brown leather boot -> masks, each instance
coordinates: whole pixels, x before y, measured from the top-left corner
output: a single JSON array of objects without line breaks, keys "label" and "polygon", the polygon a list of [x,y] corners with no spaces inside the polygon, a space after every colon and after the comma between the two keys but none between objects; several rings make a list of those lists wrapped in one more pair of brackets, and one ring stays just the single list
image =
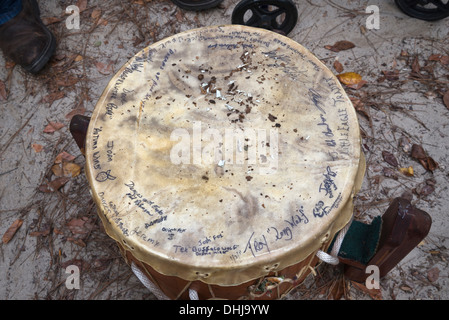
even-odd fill
[{"label": "brown leather boot", "polygon": [[36,0],[22,0],[22,10],[17,16],[0,26],[0,47],[4,54],[6,56],[12,60],[17,64],[21,65],[24,69],[32,73],[36,73],[43,68],[55,51],[56,43],[54,36],[41,21],[39,8]]}]

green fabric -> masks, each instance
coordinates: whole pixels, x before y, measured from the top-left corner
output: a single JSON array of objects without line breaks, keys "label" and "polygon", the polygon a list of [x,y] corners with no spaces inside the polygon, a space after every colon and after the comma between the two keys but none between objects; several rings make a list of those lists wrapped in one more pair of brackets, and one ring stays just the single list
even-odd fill
[{"label": "green fabric", "polygon": [[[382,220],[380,216],[376,216],[370,224],[365,224],[358,221],[353,221],[348,230],[344,238],[338,254],[339,257],[358,261],[363,264],[368,264],[368,263],[375,253],[379,242],[381,232]],[[329,249],[332,250],[333,242]]]}]

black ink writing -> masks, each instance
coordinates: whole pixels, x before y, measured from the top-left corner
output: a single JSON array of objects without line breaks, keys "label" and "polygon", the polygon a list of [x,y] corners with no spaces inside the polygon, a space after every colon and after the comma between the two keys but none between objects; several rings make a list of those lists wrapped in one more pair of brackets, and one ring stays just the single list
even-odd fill
[{"label": "black ink writing", "polygon": [[[99,170],[101,169],[100,158],[100,153],[101,152],[98,151],[94,152],[92,156],[93,164],[94,169]],[[98,180],[97,180],[97,181],[101,182]]]},{"label": "black ink writing", "polygon": [[107,144],[107,151],[106,153],[107,157],[107,161],[110,162],[114,159],[113,158],[114,152],[113,154],[114,141],[108,141]]},{"label": "black ink writing", "polygon": [[168,235],[168,240],[173,240],[175,236],[175,234],[179,233],[183,233],[187,230],[184,228],[170,228],[164,227],[161,229],[164,233],[165,231]]},{"label": "black ink writing", "polygon": [[302,223],[306,224],[310,221],[305,214],[303,206],[301,206],[299,210],[298,209],[299,214],[293,215],[287,220],[283,221],[287,223],[284,227],[278,228],[272,226],[267,229],[267,233],[274,234],[275,241],[282,240],[289,241],[293,239],[293,229]]},{"label": "black ink writing", "polygon": [[324,191],[325,191],[325,196],[328,196],[329,198],[333,198],[333,191],[337,191],[337,187],[333,179],[337,176],[337,173],[331,170],[330,166],[327,166],[326,171],[327,172],[323,174],[325,178],[323,182],[321,183],[319,188],[319,192]]},{"label": "black ink writing", "polygon": [[111,175],[111,170],[106,170],[108,171],[103,171],[98,173],[95,179],[98,182],[104,182],[108,180],[115,180],[116,178],[116,177]]},{"label": "black ink writing", "polygon": [[[323,114],[320,114],[320,118],[321,122],[320,122],[316,125],[324,127],[322,132],[326,138],[333,138],[334,136],[334,134],[332,130],[328,124],[326,119]],[[336,146],[336,141],[333,139],[325,139],[325,142],[327,146],[334,147]]]},{"label": "black ink writing", "polygon": [[321,218],[329,213],[329,207],[324,205],[324,202],[320,200],[321,201],[318,201],[313,210],[313,213],[314,217],[318,217]]},{"label": "black ink writing", "polygon": [[248,249],[255,258],[256,254],[257,253],[264,250],[265,249],[269,252],[270,252],[267,241],[265,235],[262,235],[261,239],[254,237],[254,232],[253,232],[248,240],[245,248],[243,252],[245,254]]},{"label": "black ink writing", "polygon": [[164,214],[163,210],[156,204],[152,201],[146,198],[140,193],[136,190],[135,185],[135,184],[132,180],[130,183],[124,185],[129,188],[129,192],[125,194],[130,200],[134,200],[133,203],[135,205],[145,213],[149,215],[149,216],[153,216],[154,212],[160,215]]},{"label": "black ink writing", "polygon": [[351,144],[349,137],[349,132],[350,128],[349,121],[349,116],[347,111],[348,110],[339,108],[338,111],[339,124],[337,128],[337,132],[339,133],[338,142],[340,153],[349,155]]},{"label": "black ink writing", "polygon": [[308,92],[309,97],[312,101],[316,108],[321,112],[325,114],[326,114],[325,110],[323,109],[324,105],[322,101],[322,96],[315,90],[311,88],[310,90],[309,88],[309,94]]},{"label": "black ink writing", "polygon": [[115,109],[119,108],[113,103],[108,103],[106,106],[106,112],[105,114],[109,116],[109,117],[111,120],[114,113],[114,109]]},{"label": "black ink writing", "polygon": [[92,138],[93,136],[92,145],[92,149],[95,150],[98,146],[98,140],[100,136],[100,132],[102,131],[102,127],[98,127],[100,128],[95,128],[93,129]]},{"label": "black ink writing", "polygon": [[164,215],[149,222],[144,224],[144,227],[147,229],[152,226],[156,224],[160,223],[167,220],[167,216],[165,215]]}]

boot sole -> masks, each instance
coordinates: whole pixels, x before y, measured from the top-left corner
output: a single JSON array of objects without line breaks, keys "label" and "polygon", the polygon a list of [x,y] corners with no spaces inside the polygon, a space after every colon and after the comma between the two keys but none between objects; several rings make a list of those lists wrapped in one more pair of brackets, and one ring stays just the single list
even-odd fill
[{"label": "boot sole", "polygon": [[56,42],[55,37],[51,34],[50,30],[49,32],[45,26],[45,32],[46,32],[50,39],[50,40],[43,53],[32,65],[28,66],[24,66],[25,70],[29,72],[34,74],[39,72],[47,63],[51,57],[54,53],[56,48]]},{"label": "boot sole", "polygon": [[24,66],[24,69],[29,72],[34,74],[39,72],[47,63],[51,57],[54,53],[56,48],[56,41],[53,35],[43,23],[40,17],[40,9],[38,5],[36,0],[30,0],[31,4],[37,12],[40,25],[41,25],[46,33],[50,40],[44,50],[41,56],[32,64],[28,66]]}]

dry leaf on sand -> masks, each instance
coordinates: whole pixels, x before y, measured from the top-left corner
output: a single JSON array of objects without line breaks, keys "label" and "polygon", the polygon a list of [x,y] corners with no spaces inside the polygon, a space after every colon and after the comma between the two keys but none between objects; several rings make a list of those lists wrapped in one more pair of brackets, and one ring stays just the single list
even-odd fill
[{"label": "dry leaf on sand", "polygon": [[2,238],[3,243],[8,243],[13,237],[17,231],[21,226],[23,224],[23,220],[19,219],[16,219],[11,226],[7,229]]},{"label": "dry leaf on sand", "polygon": [[327,45],[323,48],[330,50],[334,52],[338,52],[351,49],[355,47],[355,46],[352,42],[344,40],[336,42],[334,45]]}]

